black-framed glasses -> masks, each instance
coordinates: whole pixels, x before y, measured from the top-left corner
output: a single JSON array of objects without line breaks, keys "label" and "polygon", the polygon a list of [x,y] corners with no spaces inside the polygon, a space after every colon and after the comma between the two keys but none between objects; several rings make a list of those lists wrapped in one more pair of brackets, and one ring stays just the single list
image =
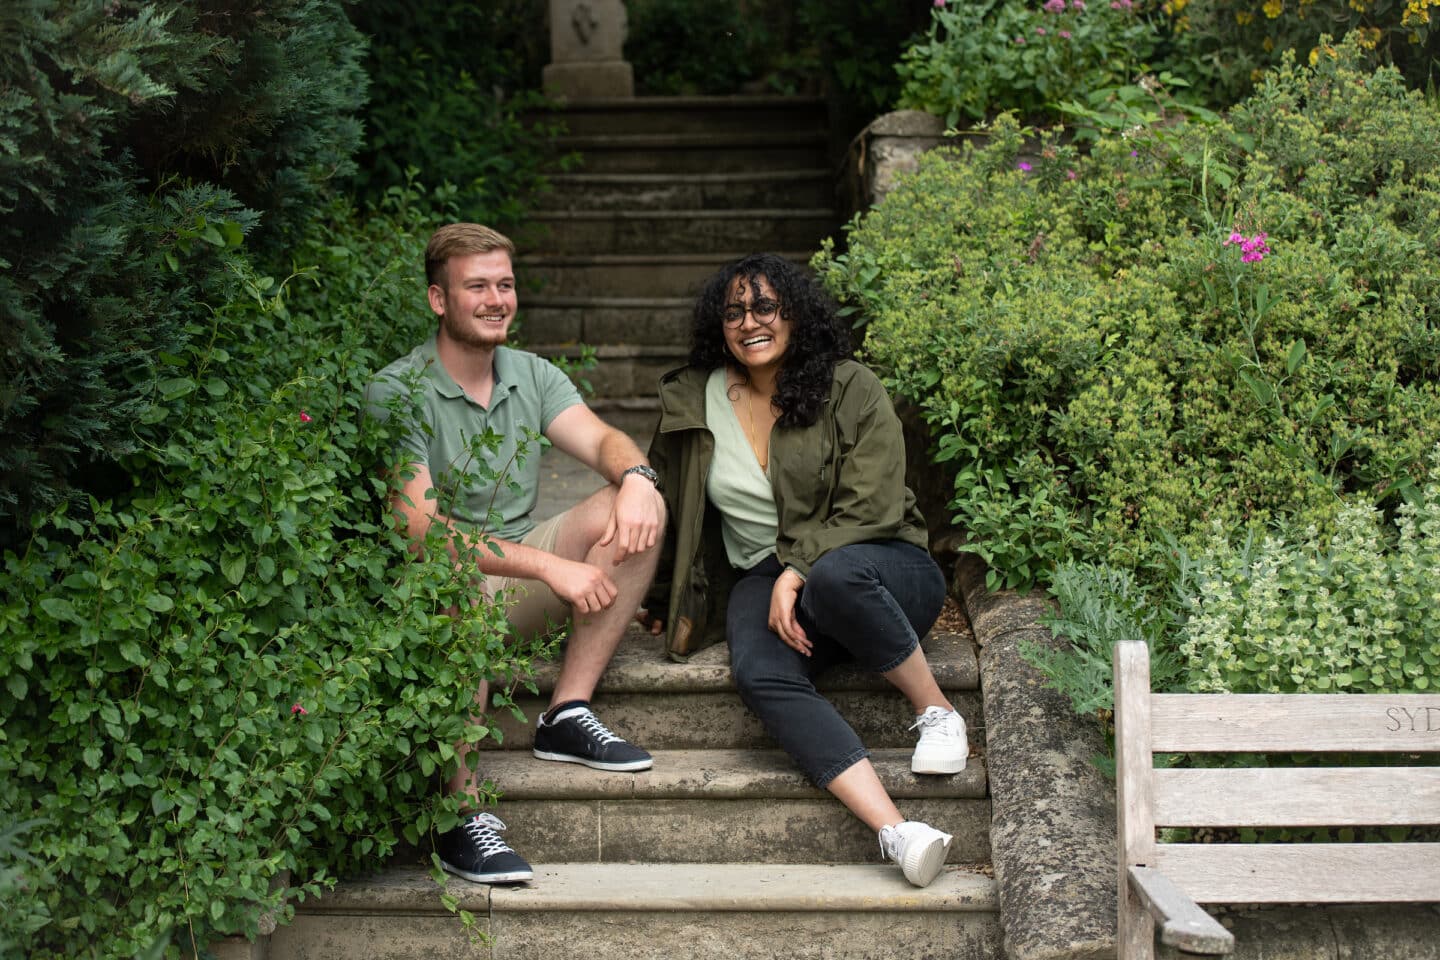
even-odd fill
[{"label": "black-framed glasses", "polygon": [[722,315],[726,326],[737,326],[742,323],[747,312],[753,316],[757,323],[764,325],[771,325],[777,317],[780,306],[778,302],[770,299],[758,299],[748,308],[739,303],[733,303],[726,306]]}]

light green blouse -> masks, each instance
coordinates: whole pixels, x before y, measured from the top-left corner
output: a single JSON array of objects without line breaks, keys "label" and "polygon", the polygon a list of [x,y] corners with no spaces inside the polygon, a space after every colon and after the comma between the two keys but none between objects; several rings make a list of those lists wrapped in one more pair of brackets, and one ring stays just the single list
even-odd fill
[{"label": "light green blouse", "polygon": [[748,569],[776,551],[778,520],[771,480],[761,468],[735,412],[726,390],[726,368],[722,366],[712,371],[706,383],[705,400],[705,420],[714,438],[715,450],[706,481],[706,495],[721,514],[723,541],[730,565],[741,570]]}]

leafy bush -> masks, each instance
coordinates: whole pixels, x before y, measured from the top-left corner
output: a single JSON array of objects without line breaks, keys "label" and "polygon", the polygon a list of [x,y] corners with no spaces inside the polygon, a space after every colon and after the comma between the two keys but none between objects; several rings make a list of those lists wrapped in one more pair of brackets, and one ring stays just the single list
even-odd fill
[{"label": "leafy bush", "polygon": [[32,513],[66,499],[83,508],[82,491],[111,492],[125,480],[109,467],[137,444],[130,426],[150,409],[160,355],[184,351],[190,318],[234,292],[237,249],[243,234],[273,253],[325,194],[332,177],[345,174],[360,133],[353,114],[365,90],[356,62],[361,43],[333,0],[285,0],[271,4],[18,0],[0,5],[0,325],[0,546],[22,536]]},{"label": "leafy bush", "polygon": [[1189,56],[1187,73],[1227,103],[1247,94],[1265,69],[1277,63],[1284,52],[1293,51],[1300,60],[1320,56],[1323,35],[1342,37],[1354,34],[1356,42],[1378,62],[1396,66],[1412,85],[1422,87],[1433,83],[1438,39],[1429,26],[1434,0],[1300,0],[1291,4],[1278,0],[1210,0],[1204,3],[1170,0],[1166,5]]},{"label": "leafy bush", "polygon": [[[115,501],[93,502],[85,523],[60,508],[4,559],[0,577],[0,824],[32,821],[20,888],[7,890],[0,939],[23,941],[34,958],[127,957],[170,938],[169,956],[196,952],[217,934],[254,931],[258,915],[301,891],[313,894],[338,874],[378,862],[398,843],[456,823],[456,800],[440,798],[432,780],[455,769],[452,743],[489,734],[467,719],[481,677],[512,678],[534,651],[506,637],[501,607],[470,605],[473,589],[438,542],[416,554],[384,514],[385,485],[375,468],[390,461],[388,428],[362,416],[362,388],[371,373],[427,333],[434,320],[423,307],[422,253],[430,204],[400,190],[386,215],[364,220],[338,205],[295,250],[298,261],[322,266],[281,284],[236,266],[243,297],[190,317],[183,348],[166,354],[137,450],[127,460],[134,490]],[[295,888],[270,887],[288,869]]]},{"label": "leafy bush", "polygon": [[954,521],[991,568],[991,585],[1047,582],[1057,561],[1072,559],[1133,569],[1142,584],[1164,580],[1169,538],[1193,552],[1217,521],[1237,536],[1279,520],[1329,536],[1345,500],[1393,508],[1414,491],[1440,420],[1440,339],[1433,330],[1440,273],[1440,119],[1392,68],[1367,71],[1353,39],[1309,68],[1286,62],[1222,123],[1187,123],[1105,138],[1086,156],[1048,139],[1028,146],[1012,119],[996,121],[988,146],[927,155],[917,173],[850,229],[848,253],[823,252],[814,263],[830,288],[869,321],[865,350],[899,394],[922,410],[936,438],[936,456],[955,471]]},{"label": "leafy bush", "polygon": [[947,124],[980,121],[1006,110],[1034,120],[1055,116],[1059,104],[1097,90],[1124,86],[1143,70],[1170,34],[1169,20],[1132,2],[1108,3],[1103,0],[1050,0],[1044,3],[986,2],[937,3],[928,35],[909,46],[897,67],[902,84],[898,108],[923,110],[945,118]]},{"label": "leafy bush", "polygon": [[353,24],[371,40],[366,60],[371,96],[364,118],[367,134],[352,184],[361,197],[373,203],[418,173],[427,183],[453,183],[457,188],[453,200],[461,218],[509,228],[520,223],[534,196],[546,188],[543,172],[551,151],[550,141],[558,131],[555,124],[533,119],[547,102],[538,92],[541,68],[549,53],[543,5],[523,0],[474,4],[372,0],[348,7]]}]

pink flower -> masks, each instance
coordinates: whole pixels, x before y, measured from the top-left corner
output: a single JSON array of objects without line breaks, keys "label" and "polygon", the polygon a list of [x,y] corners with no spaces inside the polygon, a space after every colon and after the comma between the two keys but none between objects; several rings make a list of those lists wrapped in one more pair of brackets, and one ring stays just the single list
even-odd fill
[{"label": "pink flower", "polygon": [[1016,164],[1018,170],[1025,172],[1029,172],[1032,170],[1032,166],[1027,162],[1021,161]]},{"label": "pink flower", "polygon": [[1026,39],[1022,36],[1015,36],[1014,43],[1018,45],[1023,45],[1026,43]]},{"label": "pink flower", "polygon": [[1047,34],[1047,30],[1043,27],[1036,27],[1035,32],[1037,35],[1044,36]]},{"label": "pink flower", "polygon": [[303,423],[307,423],[312,422],[312,418],[309,414],[302,409],[299,413],[299,420]]},{"label": "pink flower", "polygon": [[1064,39],[1071,39],[1072,35],[1070,31],[1066,30],[1062,30],[1058,32],[1059,36]]},{"label": "pink flower", "polygon": [[1043,8],[1047,13],[1056,14],[1063,12],[1066,8],[1066,4],[1065,0],[1048,0],[1044,3]]},{"label": "pink flower", "polygon": [[943,8],[946,4],[946,0],[934,0],[933,6],[937,8]]},{"label": "pink flower", "polygon": [[292,716],[298,714],[302,716],[306,715],[309,713],[298,701],[291,706],[291,711]]},{"label": "pink flower", "polygon": [[1232,232],[1222,245],[1238,245],[1242,252],[1241,260],[1245,263],[1254,263],[1263,260],[1265,256],[1272,252],[1267,243],[1268,235],[1262,231],[1249,238],[1238,232]]},{"label": "pink flower", "polygon": [[1072,169],[1066,171],[1066,179],[1072,181],[1076,180],[1077,176],[1076,172]]},{"label": "pink flower", "polygon": [[1071,0],[1071,8],[1077,11],[1083,11],[1087,8],[1084,0]]}]

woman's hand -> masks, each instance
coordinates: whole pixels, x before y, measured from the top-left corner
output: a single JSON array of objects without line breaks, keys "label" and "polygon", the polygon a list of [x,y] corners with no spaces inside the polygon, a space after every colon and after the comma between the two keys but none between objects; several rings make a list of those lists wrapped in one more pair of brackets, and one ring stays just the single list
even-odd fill
[{"label": "woman's hand", "polygon": [[795,570],[787,568],[777,579],[772,590],[768,625],[785,644],[805,656],[811,656],[812,645],[796,616],[796,605],[805,581]]}]

